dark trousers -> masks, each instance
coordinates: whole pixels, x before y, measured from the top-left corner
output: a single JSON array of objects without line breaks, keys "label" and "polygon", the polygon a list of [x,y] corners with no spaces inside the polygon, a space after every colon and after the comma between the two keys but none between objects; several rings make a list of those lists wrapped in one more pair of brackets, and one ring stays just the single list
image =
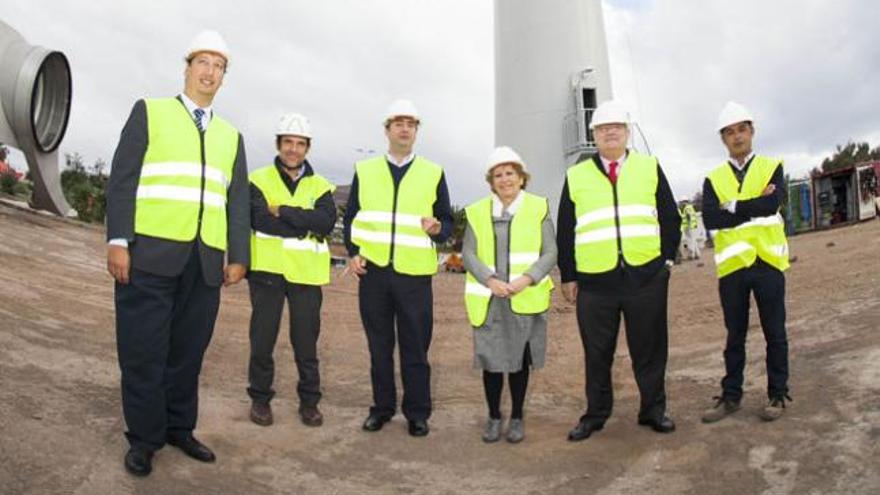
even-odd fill
[{"label": "dark trousers", "polygon": [[384,268],[369,264],[359,283],[359,303],[361,316],[367,338],[371,361],[371,376],[374,406],[370,408],[370,414],[390,416],[396,413],[396,390],[394,378],[394,360],[395,338],[399,340],[400,347],[399,354],[402,381],[404,389],[402,407],[403,415],[410,420],[427,420],[431,413],[430,376],[431,369],[428,360],[428,351],[432,336],[433,312],[432,281],[430,276],[413,276],[396,273],[391,267]]},{"label": "dark trousers", "polygon": [[750,293],[754,294],[766,343],[766,364],[768,379],[768,398],[782,397],[788,393],[788,346],[785,325],[785,278],[782,272],[760,261],[751,267],[733,272],[719,280],[719,291],[727,334],[727,338],[724,356],[726,375],[721,382],[724,398],[739,401],[743,394],[743,375],[746,357],[745,348],[750,308]]},{"label": "dark trousers", "polygon": [[169,437],[179,438],[190,434],[195,429],[198,412],[198,381],[204,354],[212,335],[220,300],[220,288],[206,285],[203,278],[197,249],[193,248],[182,274],[174,277],[158,276],[135,269],[130,270],[130,284],[115,284],[117,349],[122,378],[122,400],[124,416],[128,429],[126,435],[132,447],[154,450],[161,448]]},{"label": "dark trousers", "polygon": [[322,302],[322,288],[317,286],[289,283],[282,278],[274,279],[253,277],[248,280],[252,310],[250,325],[250,356],[248,372],[249,380],[248,394],[254,401],[268,403],[275,394],[272,385],[274,377],[274,364],[273,355],[286,298],[289,311],[289,333],[299,377],[297,388],[301,408],[316,406],[321,398],[320,386],[319,363],[317,356],[317,343],[320,331],[320,313]]},{"label": "dark trousers", "polygon": [[592,290],[583,287],[578,291],[577,306],[577,318],[585,354],[587,410],[586,418],[604,421],[611,415],[613,403],[613,391],[611,372],[622,313],[625,322],[627,343],[632,361],[632,367],[641,397],[639,419],[661,419],[666,412],[665,372],[668,354],[667,302],[669,270],[662,268],[640,287],[633,287],[623,284],[613,289]]}]

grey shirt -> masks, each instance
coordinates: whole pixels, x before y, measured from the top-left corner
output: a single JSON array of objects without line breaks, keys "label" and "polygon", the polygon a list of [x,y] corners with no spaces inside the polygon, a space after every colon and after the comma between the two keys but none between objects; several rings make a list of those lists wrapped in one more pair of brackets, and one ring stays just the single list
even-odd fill
[{"label": "grey shirt", "polygon": [[[496,267],[489,267],[477,257],[476,248],[476,237],[469,223],[467,226],[463,244],[462,252],[464,267],[482,284],[486,286],[490,277],[495,277],[504,282],[508,282],[508,265],[509,227],[512,217],[505,211],[502,217],[492,217],[496,235],[495,252]],[[548,215],[542,223],[542,245],[539,259],[533,263],[525,273],[533,280],[533,284],[540,282],[552,269],[556,262],[557,256],[557,250],[555,242],[555,234],[552,221]]]}]

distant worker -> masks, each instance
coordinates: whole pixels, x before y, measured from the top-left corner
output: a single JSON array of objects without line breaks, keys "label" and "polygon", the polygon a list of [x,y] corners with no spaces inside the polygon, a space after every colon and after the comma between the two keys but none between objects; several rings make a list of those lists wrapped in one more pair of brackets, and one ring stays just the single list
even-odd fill
[{"label": "distant worker", "polygon": [[432,337],[433,317],[432,276],[438,271],[438,259],[435,245],[444,242],[452,234],[453,220],[444,172],[440,166],[414,153],[413,148],[420,125],[420,117],[414,105],[409,100],[397,100],[391,104],[382,121],[389,147],[387,154],[367,159],[356,164],[344,221],[344,237],[350,257],[349,270],[359,278],[359,307],[370,351],[373,404],[363,425],[364,430],[373,432],[381,429],[396,414],[397,398],[394,375],[395,340],[400,344],[400,365],[403,387],[402,411],[408,422],[409,434],[418,438],[429,434],[428,420],[432,411],[428,352]]},{"label": "distant worker", "polygon": [[680,214],[682,218],[681,228],[684,239],[683,243],[686,247],[688,252],[688,259],[693,260],[700,259],[701,254],[698,239],[698,220],[696,211],[689,199],[683,198],[680,203],[681,207]]},{"label": "distant worker", "polygon": [[277,155],[273,163],[253,171],[250,176],[252,236],[251,241],[251,263],[248,280],[252,310],[250,322],[250,357],[248,371],[249,385],[247,391],[252,400],[250,418],[257,425],[268,426],[274,422],[270,402],[275,394],[273,389],[274,367],[273,355],[286,299],[289,313],[289,334],[299,378],[297,389],[300,404],[298,410],[301,421],[308,426],[321,426],[324,418],[318,407],[321,396],[317,344],[321,326],[322,286],[330,282],[330,253],[326,238],[333,229],[337,216],[332,194],[336,187],[320,175],[316,174],[307,158],[312,142],[311,123],[302,115],[294,113],[282,116],[275,131]]},{"label": "distant worker", "polygon": [[628,111],[616,101],[606,101],[597,108],[590,123],[598,148],[598,153],[568,169],[559,206],[557,236],[558,256],[564,295],[569,302],[576,302],[577,319],[585,355],[587,410],[567,438],[572,441],[582,440],[603,428],[612,411],[613,391],[611,372],[622,314],[625,322],[627,342],[641,399],[637,422],[662,434],[675,431],[675,424],[667,414],[665,379],[668,350],[667,298],[670,272],[680,241],[680,218],[672,191],[656,158],[626,149],[630,133]]},{"label": "distant worker", "polygon": [[530,368],[543,368],[547,339],[547,317],[553,284],[548,275],[556,262],[555,236],[546,198],[524,191],[530,177],[523,161],[512,149],[503,146],[495,149],[489,158],[485,176],[492,194],[466,207],[467,223],[463,248],[464,263],[468,271],[464,297],[469,321],[473,328],[474,366],[481,369],[489,416],[482,435],[483,442],[491,443],[501,439],[502,419],[500,408],[504,377],[507,373],[512,403],[512,409],[505,435],[507,441],[515,444],[524,438],[523,409],[527,390]]},{"label": "distant worker", "polygon": [[785,325],[785,278],[783,273],[789,266],[787,241],[784,232],[784,223],[779,211],[784,195],[784,174],[781,160],[754,154],[752,143],[755,132],[752,115],[740,104],[729,101],[720,113],[717,128],[730,157],[710,173],[703,185],[703,218],[706,229],[714,229],[715,260],[719,279],[719,291],[727,334],[724,358],[726,373],[721,383],[722,393],[701,419],[707,423],[715,422],[739,410],[743,392],[743,376],[745,364],[745,345],[749,321],[750,294],[754,294],[767,348],[768,403],[759,414],[762,419],[771,421],[783,416],[789,395],[788,382],[789,373],[788,348]]},{"label": "distant worker", "polygon": [[108,272],[115,278],[116,334],[122,385],[122,403],[130,448],[124,459],[125,468],[134,475],[145,476],[151,472],[153,453],[168,443],[201,462],[214,462],[215,454],[193,436],[198,414],[198,381],[204,354],[211,339],[220,301],[220,285],[234,285],[244,277],[249,261],[249,207],[247,171],[243,139],[232,125],[213,112],[212,102],[224,79],[230,55],[222,36],[213,31],[205,31],[196,36],[185,55],[184,90],[177,97],[139,100],[124,127],[113,160],[107,191]]}]

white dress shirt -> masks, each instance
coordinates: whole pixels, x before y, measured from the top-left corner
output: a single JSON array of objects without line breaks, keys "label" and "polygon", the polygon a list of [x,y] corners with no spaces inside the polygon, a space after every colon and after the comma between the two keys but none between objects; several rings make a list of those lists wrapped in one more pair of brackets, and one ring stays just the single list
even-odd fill
[{"label": "white dress shirt", "polygon": [[625,162],[627,155],[625,151],[622,156],[616,160],[608,160],[600,155],[600,159],[606,173],[610,175],[610,163],[617,161],[618,166],[617,167],[617,173],[618,177],[623,166]]},{"label": "white dress shirt", "polygon": [[399,162],[389,153],[386,153],[386,158],[388,162],[398,167],[405,165],[413,160],[415,156],[415,152],[411,152],[410,154],[405,157]]}]

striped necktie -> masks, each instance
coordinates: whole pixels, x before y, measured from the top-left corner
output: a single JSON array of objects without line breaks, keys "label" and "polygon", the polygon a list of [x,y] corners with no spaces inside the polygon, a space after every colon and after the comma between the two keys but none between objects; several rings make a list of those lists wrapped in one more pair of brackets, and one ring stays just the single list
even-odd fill
[{"label": "striped necktie", "polygon": [[205,112],[202,108],[196,108],[193,112],[196,124],[200,132],[204,132],[203,119]]}]

